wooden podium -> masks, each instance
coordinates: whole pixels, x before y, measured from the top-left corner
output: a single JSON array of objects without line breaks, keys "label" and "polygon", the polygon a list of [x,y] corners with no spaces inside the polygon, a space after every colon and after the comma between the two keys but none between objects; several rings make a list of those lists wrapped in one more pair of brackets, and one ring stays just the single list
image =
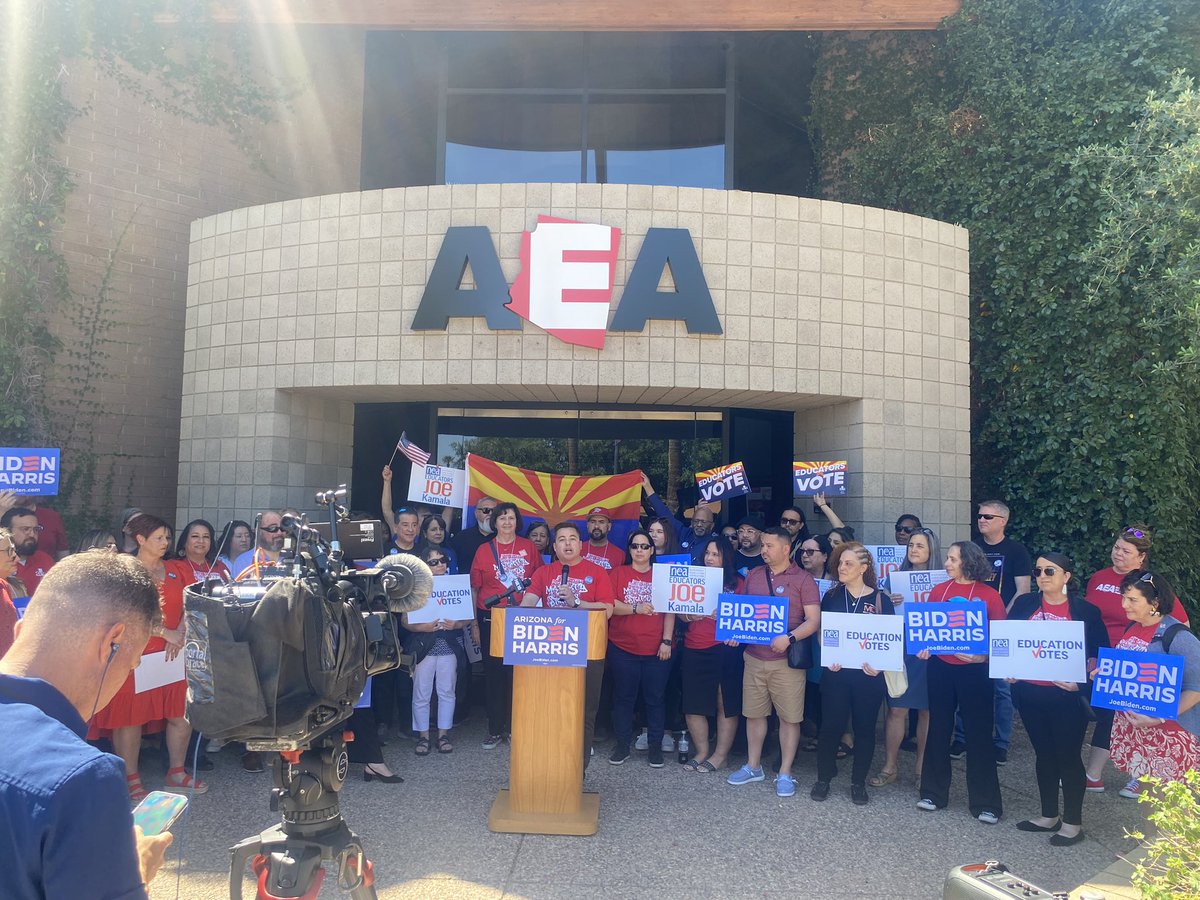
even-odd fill
[{"label": "wooden podium", "polygon": [[[500,790],[489,814],[488,827],[492,832],[569,835],[590,835],[596,832],[600,796],[593,792],[583,793],[583,727],[586,668],[579,667],[533,666],[514,666],[510,774],[510,788]],[[604,611],[588,610],[588,661],[605,658],[607,647],[607,617]],[[505,638],[505,608],[492,609],[491,654],[503,657]]]}]

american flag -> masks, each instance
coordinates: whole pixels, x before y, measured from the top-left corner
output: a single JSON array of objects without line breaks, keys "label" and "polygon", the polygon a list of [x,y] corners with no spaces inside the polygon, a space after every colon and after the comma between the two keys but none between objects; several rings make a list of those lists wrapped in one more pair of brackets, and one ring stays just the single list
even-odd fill
[{"label": "american flag", "polygon": [[429,453],[410,441],[406,436],[406,432],[403,432],[397,445],[397,450],[408,458],[414,465],[423,467],[428,464],[431,457]]}]

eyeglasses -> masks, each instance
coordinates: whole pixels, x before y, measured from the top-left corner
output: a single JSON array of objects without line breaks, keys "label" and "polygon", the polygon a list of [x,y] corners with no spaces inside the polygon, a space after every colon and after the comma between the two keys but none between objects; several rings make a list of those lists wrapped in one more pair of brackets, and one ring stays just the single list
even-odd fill
[{"label": "eyeglasses", "polygon": [[1051,577],[1055,576],[1059,570],[1053,566],[1046,567],[1033,567],[1033,573],[1035,577],[1040,577],[1044,575]]},{"label": "eyeglasses", "polygon": [[449,561],[447,557],[432,557],[427,562],[428,566],[448,565]]},{"label": "eyeglasses", "polygon": [[780,521],[781,525],[787,526],[790,525],[797,525],[801,524],[802,520],[798,518],[781,518]]},{"label": "eyeglasses", "polygon": [[628,547],[632,550],[647,550],[651,549],[652,545],[647,543],[631,543]]},{"label": "eyeglasses", "polygon": [[109,541],[103,545],[105,549],[115,549],[119,546],[116,541]]},{"label": "eyeglasses", "polygon": [[483,506],[475,508],[477,512],[486,515],[490,515],[494,511],[494,507],[481,507]]},{"label": "eyeglasses", "polygon": [[1132,528],[1126,528],[1122,533],[1123,536],[1131,536],[1140,539],[1145,538],[1146,535],[1143,531]]},{"label": "eyeglasses", "polygon": [[897,526],[894,531],[899,534],[910,534],[910,535],[916,531],[916,527],[910,526]]},{"label": "eyeglasses", "polygon": [[284,530],[281,526],[277,525],[273,525],[269,526],[260,526],[260,530],[272,534],[278,533]]},{"label": "eyeglasses", "polygon": [[1005,517],[1001,515],[993,514],[988,514],[980,513],[977,517],[978,519],[983,520],[990,521],[994,519],[1004,519]]},{"label": "eyeglasses", "polygon": [[14,557],[18,556],[15,546],[10,543],[2,552]]}]

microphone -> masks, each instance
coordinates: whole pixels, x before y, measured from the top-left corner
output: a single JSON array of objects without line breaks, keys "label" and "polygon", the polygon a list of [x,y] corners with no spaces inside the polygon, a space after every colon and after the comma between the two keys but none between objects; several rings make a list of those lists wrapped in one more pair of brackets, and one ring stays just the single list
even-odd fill
[{"label": "microphone", "polygon": [[568,575],[570,567],[568,564],[563,564],[562,575],[560,584],[564,586],[568,584]]},{"label": "microphone", "polygon": [[323,506],[327,506],[339,498],[345,497],[347,493],[346,485],[339,485],[337,490],[324,490],[315,492],[314,500],[317,505]]},{"label": "microphone", "polygon": [[389,612],[398,614],[417,610],[425,606],[433,590],[433,576],[427,565],[417,557],[404,553],[388,555],[386,562],[376,567],[380,573],[379,584],[384,593]]},{"label": "microphone", "polygon": [[529,587],[532,582],[532,578],[523,578],[503,593],[495,595],[484,600],[483,604],[486,609],[490,609],[511,597],[514,594],[519,591],[523,591]]}]

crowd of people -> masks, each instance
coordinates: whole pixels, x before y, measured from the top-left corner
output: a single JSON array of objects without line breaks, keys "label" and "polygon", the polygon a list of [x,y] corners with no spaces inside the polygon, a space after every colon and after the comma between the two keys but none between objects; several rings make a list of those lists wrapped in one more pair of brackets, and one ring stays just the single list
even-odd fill
[{"label": "crowd of people", "polygon": [[[918,809],[933,813],[948,806],[955,759],[965,758],[967,804],[978,821],[994,825],[1004,813],[997,767],[1006,765],[1016,709],[1034,752],[1040,809],[1016,828],[1046,834],[1062,847],[1082,841],[1084,796],[1105,790],[1102,771],[1108,760],[1130,776],[1120,795],[1138,797],[1142,775],[1176,780],[1200,761],[1200,641],[1189,631],[1186,611],[1161,573],[1150,564],[1152,537],[1145,526],[1125,527],[1114,536],[1110,565],[1085,579],[1069,557],[1048,548],[1034,555],[1008,534],[1011,510],[999,500],[978,505],[978,537],[942,548],[938,536],[910,512],[895,520],[895,544],[906,547],[900,570],[944,570],[948,578],[933,589],[928,602],[984,601],[990,620],[1082,621],[1090,670],[1103,646],[1171,654],[1184,660],[1180,713],[1175,721],[1091,708],[1088,683],[993,680],[986,655],[909,653],[894,691],[881,671],[820,665],[818,635],[821,613],[898,614],[905,599],[878,576],[876,560],[821,495],[815,501],[828,526],[816,531],[799,505],[788,506],[771,526],[754,513],[719,528],[719,508],[702,503],[678,517],[645,480],[645,518],[619,543],[610,540],[613,523],[608,509],[592,508],[583,524],[527,522],[515,504],[484,496],[474,506],[474,523],[456,531],[447,512],[393,504],[391,468],[382,472],[381,512],[390,532],[390,551],[416,554],[438,575],[468,574],[476,609],[475,618],[416,623],[397,617],[410,670],[375,676],[354,714],[351,753],[367,780],[398,783],[380,749],[392,737],[409,736],[417,757],[455,752],[453,729],[477,698],[487,718],[482,750],[500,748],[511,729],[512,672],[490,648],[493,605],[602,609],[609,618],[607,659],[589,661],[585,679],[584,766],[593,760],[598,735],[612,738],[607,763],[621,766],[643,749],[650,767],[661,768],[675,749],[686,772],[705,776],[724,771],[743,740],[745,761],[724,778],[733,787],[767,780],[764,758],[778,742],[775,795],[796,795],[795,761],[801,751],[817,756],[811,801],[827,801],[846,759],[850,802],[867,805],[870,793],[901,781],[916,787]],[[184,646],[183,589],[204,578],[268,578],[284,544],[283,509],[228,523],[220,534],[204,519],[180,527],[140,510],[127,510],[117,531],[93,530],[82,536],[74,555],[127,554],[157,591],[159,611],[140,653],[173,660]],[[187,765],[193,755],[204,759],[185,716],[185,682],[139,690],[132,670],[88,719],[88,739],[108,742],[123,762],[129,800],[137,802],[147,793],[138,769],[143,737],[162,731],[168,763],[165,786],[201,794],[208,788]],[[767,645],[743,645],[716,639],[715,616],[661,614],[651,603],[653,563],[663,556],[721,570],[725,591],[788,599],[786,631]],[[69,551],[64,529],[53,511],[22,498],[0,498],[0,657],[12,646],[18,613]],[[243,749],[243,767],[261,772],[263,760]],[[901,776],[901,751],[913,750],[913,772]],[[882,763],[876,767],[877,724],[883,709]],[[797,662],[796,644],[813,647],[814,660]]]}]

